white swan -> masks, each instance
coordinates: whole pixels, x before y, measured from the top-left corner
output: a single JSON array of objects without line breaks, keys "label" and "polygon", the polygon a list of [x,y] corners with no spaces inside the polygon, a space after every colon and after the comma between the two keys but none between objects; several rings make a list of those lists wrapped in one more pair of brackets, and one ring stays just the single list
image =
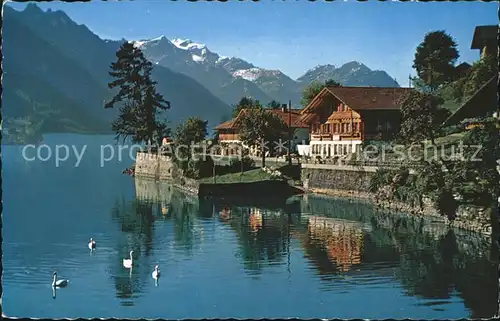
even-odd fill
[{"label": "white swan", "polygon": [[92,239],[94,238],[90,238],[90,240],[88,244],[89,249],[91,250],[95,250],[96,248],[96,244],[95,240]]},{"label": "white swan", "polygon": [[159,267],[160,266],[156,265],[154,271],[153,270],[152,275],[153,279],[157,280],[157,278],[158,280],[160,276],[160,272]]},{"label": "white swan", "polygon": [[52,286],[53,288],[58,287],[64,287],[68,285],[69,281],[64,279],[58,280],[57,279],[57,274],[55,271],[53,274],[53,279]]},{"label": "white swan", "polygon": [[126,268],[132,268],[133,259],[132,257],[133,251],[130,251],[130,259],[123,259],[123,266]]}]

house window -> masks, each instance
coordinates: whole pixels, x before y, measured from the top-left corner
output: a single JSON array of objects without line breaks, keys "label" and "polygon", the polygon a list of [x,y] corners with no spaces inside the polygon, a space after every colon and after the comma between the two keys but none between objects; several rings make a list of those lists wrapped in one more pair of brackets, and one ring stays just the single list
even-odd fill
[{"label": "house window", "polygon": [[353,123],[353,132],[358,132],[358,123],[354,122],[356,123]]},{"label": "house window", "polygon": [[350,132],[350,126],[351,128],[350,123],[347,123],[346,126],[346,131],[349,132]]}]

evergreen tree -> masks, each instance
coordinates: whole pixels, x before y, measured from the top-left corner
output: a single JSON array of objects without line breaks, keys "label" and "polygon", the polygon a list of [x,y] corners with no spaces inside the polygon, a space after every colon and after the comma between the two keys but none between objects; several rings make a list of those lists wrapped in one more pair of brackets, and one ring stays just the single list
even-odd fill
[{"label": "evergreen tree", "polygon": [[169,133],[166,122],[157,119],[161,112],[170,108],[170,103],[164,99],[162,95],[156,92],[156,82],[151,79],[152,65],[145,57],[141,50],[137,48],[130,42],[124,42],[116,53],[117,60],[111,64],[111,71],[108,73],[115,79],[107,85],[110,89],[119,88],[118,93],[109,102],[105,103],[105,108],[112,108],[117,104],[121,104],[118,117],[112,124],[112,128],[117,134],[116,139],[131,137],[133,143],[146,142],[150,142],[160,144],[163,136]]}]

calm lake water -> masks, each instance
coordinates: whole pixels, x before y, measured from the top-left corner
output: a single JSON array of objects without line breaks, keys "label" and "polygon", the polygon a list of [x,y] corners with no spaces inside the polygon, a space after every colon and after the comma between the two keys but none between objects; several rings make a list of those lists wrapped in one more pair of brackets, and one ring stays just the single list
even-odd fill
[{"label": "calm lake water", "polygon": [[[121,170],[132,163],[126,152],[100,167],[100,144],[113,143],[111,136],[51,135],[44,141],[54,149],[57,144],[73,144],[80,150],[84,144],[89,144],[78,167],[74,154],[56,168],[55,161],[24,161],[20,147],[3,145],[3,314],[14,317],[67,318],[115,317],[124,318],[274,318],[287,317],[310,318],[439,318],[492,317],[497,307],[497,289],[496,266],[490,259],[487,241],[471,238],[465,244],[459,233],[442,227],[425,225],[399,217],[376,214],[366,205],[312,196],[290,199],[286,205],[276,204],[253,206],[252,200],[201,202],[164,184],[138,180],[121,174]],[[53,270],[71,283],[53,293],[51,285]],[[130,250],[134,250],[134,266],[131,271],[122,267],[122,259],[127,257]],[[156,285],[151,274],[156,264],[160,265],[161,277]],[[97,241],[97,249],[92,255],[86,246],[91,236]]]}]

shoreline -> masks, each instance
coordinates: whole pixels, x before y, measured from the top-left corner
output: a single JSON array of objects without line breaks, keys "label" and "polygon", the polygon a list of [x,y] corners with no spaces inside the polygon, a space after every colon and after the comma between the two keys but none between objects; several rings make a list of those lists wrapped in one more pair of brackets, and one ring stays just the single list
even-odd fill
[{"label": "shoreline", "polygon": [[[385,210],[392,213],[397,212],[404,213],[409,216],[417,218],[428,218],[453,228],[459,229],[463,232],[479,234],[485,237],[492,237],[492,226],[491,221],[487,224],[480,221],[462,221],[458,219],[451,221],[447,218],[439,214],[436,210],[429,206],[424,206],[423,210],[408,205],[404,203],[397,202],[377,201],[373,193],[365,192],[361,192],[350,190],[344,190],[320,188],[309,188],[305,190],[306,194],[319,195],[335,198],[340,198],[346,200],[350,200],[371,205],[377,210]],[[463,210],[467,211],[468,207]]]}]

